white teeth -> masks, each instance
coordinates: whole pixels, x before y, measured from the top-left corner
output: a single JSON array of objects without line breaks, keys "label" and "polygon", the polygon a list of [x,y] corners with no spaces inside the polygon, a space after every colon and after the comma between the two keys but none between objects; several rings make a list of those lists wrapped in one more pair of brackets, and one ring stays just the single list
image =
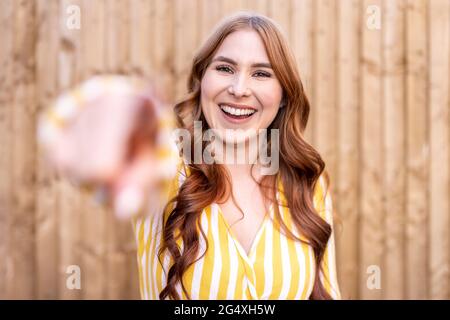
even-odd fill
[{"label": "white teeth", "polygon": [[221,109],[230,114],[238,116],[243,115],[250,115],[256,112],[255,110],[251,109],[238,109],[227,105],[221,104],[220,107]]}]

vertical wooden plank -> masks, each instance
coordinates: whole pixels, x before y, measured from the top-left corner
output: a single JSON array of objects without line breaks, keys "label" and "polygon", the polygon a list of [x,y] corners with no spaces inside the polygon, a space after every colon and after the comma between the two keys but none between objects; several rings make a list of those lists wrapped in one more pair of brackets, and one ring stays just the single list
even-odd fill
[{"label": "vertical wooden plank", "polygon": [[[158,71],[155,66],[155,49],[163,46],[158,43],[165,43],[164,47],[168,46],[173,48],[173,37],[166,38],[161,36],[167,27],[154,21],[158,21],[157,16],[163,19],[162,15],[166,14],[166,12],[161,14],[161,10],[157,10],[157,6],[154,1],[138,0],[133,0],[130,10],[131,17],[130,36],[130,57],[132,66],[135,73],[159,79]],[[128,270],[128,285],[126,299],[139,299],[138,266],[136,256],[136,243],[134,237],[127,237],[121,249],[127,254]],[[164,84],[165,93],[169,95],[169,101],[172,101],[175,89],[173,80],[168,85],[165,79]],[[171,0],[167,5],[169,12],[166,22],[172,27],[174,22],[172,17],[174,8]],[[166,61],[167,65],[166,70],[173,74],[173,56],[170,61]],[[128,230],[132,235],[132,228]],[[123,228],[127,226],[119,226]]]},{"label": "vertical wooden plank", "polygon": [[366,11],[369,6],[382,10],[382,1],[365,0],[363,5],[361,14],[363,18],[362,29],[362,96],[361,143],[362,159],[361,157],[360,186],[361,215],[360,226],[360,281],[360,299],[382,299],[382,288],[378,289],[367,284],[378,284],[370,281],[384,275],[383,257],[384,245],[382,195],[383,165],[382,161],[383,123],[382,101],[383,91],[381,80],[382,61],[381,52],[382,39],[380,30],[371,28],[371,18],[376,18],[373,11]]},{"label": "vertical wooden plank", "polygon": [[[156,40],[156,34],[163,30],[167,26],[155,23],[157,14],[157,7],[154,1],[138,0],[133,0],[130,10],[131,17],[130,22],[131,23],[130,30],[130,57],[132,66],[135,73],[153,77],[154,78],[158,76],[155,64],[155,47],[162,47],[155,44],[159,43],[164,43],[170,47],[173,43],[173,38],[167,38]],[[131,237],[127,237],[120,247],[121,251],[125,252],[127,256],[129,274],[127,274],[128,287],[126,290],[126,299],[139,299],[139,291],[138,268],[136,256],[136,242],[132,234],[132,228],[128,225],[119,227],[124,228],[128,227],[128,231]],[[167,71],[173,72],[173,56],[166,66]],[[172,1],[169,1],[168,8],[173,14],[174,7]],[[171,84],[166,84],[171,90],[165,92],[170,92],[174,91],[173,78]],[[173,26],[173,20],[168,19],[167,23]],[[161,10],[158,10],[158,16],[162,18]],[[169,97],[171,102],[174,97]]]},{"label": "vertical wooden plank", "polygon": [[[80,219],[82,211],[80,205],[80,195],[77,189],[73,186],[65,178],[57,182],[59,195],[58,200],[58,220],[59,230],[58,247],[59,251],[58,255],[59,295],[59,299],[81,299],[81,290],[68,288],[66,281],[69,274],[66,273],[69,266],[76,265],[81,268],[81,259],[77,246],[82,236],[80,232]],[[82,11],[80,1],[59,0],[58,22],[59,36],[58,50],[56,58],[57,64],[57,84],[60,91],[68,89],[75,84],[78,78],[77,71],[77,54],[80,44],[79,45],[80,29],[70,29],[67,23],[72,9],[76,6],[80,9],[81,28],[85,27],[82,20],[84,12]],[[83,270],[81,269],[81,280],[83,280]]]},{"label": "vertical wooden plank", "polygon": [[430,177],[430,215],[429,219],[430,245],[430,258],[429,262],[430,280],[430,299],[448,299],[450,290],[449,273],[450,236],[449,219],[450,202],[449,197],[449,177],[450,173],[449,166],[450,161],[449,150],[449,63],[450,41],[449,37],[450,27],[450,2],[443,0],[429,1],[429,16],[430,76],[429,80],[430,110],[430,154],[431,158]]},{"label": "vertical wooden plank", "polygon": [[[58,286],[58,299],[81,299],[84,288],[84,282],[86,273],[83,267],[79,250],[77,245],[82,237],[80,226],[81,213],[83,209],[80,202],[80,196],[77,189],[65,179],[61,179],[56,181],[56,187],[58,194],[57,200],[58,226],[58,236],[57,241],[58,257],[57,264]],[[81,274],[81,290],[69,288],[67,285],[68,272],[68,267],[74,265],[80,267]]]},{"label": "vertical wooden plank", "polygon": [[[79,214],[81,214],[81,228],[83,235],[79,245],[82,265],[82,299],[104,299],[106,296],[106,287],[107,275],[105,255],[106,253],[106,245],[107,211],[93,203],[91,198],[83,195],[79,210]],[[112,31],[108,29],[109,21],[115,19],[114,11],[109,9],[109,3],[104,0],[95,1],[83,0],[82,5],[82,14],[83,20],[81,30],[82,49],[80,58],[82,63],[82,67],[80,71],[84,79],[90,76],[94,73],[105,72],[107,69],[106,54],[107,47],[106,46],[108,34]]]},{"label": "vertical wooden plank", "polygon": [[127,0],[109,0],[106,2],[107,10],[107,14],[105,17],[107,25],[105,34],[106,40],[106,68],[109,72],[126,74],[129,70],[129,58],[130,54],[129,45],[129,26],[130,28],[129,19],[130,18],[129,11],[129,4]]},{"label": "vertical wooden plank", "polygon": [[[112,211],[106,212],[105,249],[105,268],[106,274],[103,285],[105,289],[104,298],[109,299],[127,299],[132,293],[134,298],[138,292],[130,293],[130,281],[139,281],[131,276],[135,275],[135,270],[131,270],[130,259],[134,258],[130,256],[128,248],[130,243],[134,243],[134,239],[129,221],[118,221]],[[108,2],[108,12],[112,15],[108,18],[107,27],[106,58],[109,70],[113,72],[121,72],[128,73],[128,69],[130,58],[130,25],[129,20],[131,11],[129,9],[129,1],[120,1]],[[162,33],[162,29],[154,28],[159,31],[154,34]],[[162,41],[155,39],[155,43],[162,43]],[[154,50],[160,46],[154,46]]]},{"label": "vertical wooden plank", "polygon": [[384,200],[385,223],[386,241],[385,265],[383,270],[384,298],[391,299],[404,299],[404,262],[405,190],[406,186],[405,181],[405,103],[404,99],[405,93],[405,45],[404,40],[405,36],[404,23],[405,1],[401,0],[390,1],[384,1],[383,48],[384,70],[383,80],[384,130]]},{"label": "vertical wooden plank", "polygon": [[[59,279],[58,264],[58,250],[59,244],[58,235],[57,184],[54,173],[45,161],[44,155],[39,149],[36,169],[37,175],[36,223],[35,227],[36,237],[36,294],[38,299],[57,299],[59,290],[58,283]],[[39,39],[36,46],[37,67],[36,72],[36,83],[38,111],[41,112],[48,107],[51,101],[57,94],[57,69],[58,65],[54,63],[57,59],[59,44],[59,2],[53,1],[39,0],[37,4],[37,14]]]},{"label": "vertical wooden plank", "polygon": [[[155,13],[153,21],[153,29],[158,31],[154,35],[154,40],[155,44],[164,43],[163,47],[158,45],[153,47],[153,56],[152,60],[153,66],[153,74],[158,77],[158,84],[166,95],[172,99],[175,97],[175,89],[173,85],[175,73],[174,58],[175,54],[174,33],[174,0],[157,0],[153,2],[155,7]],[[200,11],[199,7],[196,11]]]},{"label": "vertical wooden plank", "polygon": [[10,106],[12,110],[12,161],[11,165],[12,175],[12,206],[10,214],[11,223],[9,249],[10,262],[6,289],[9,298],[30,299],[35,298],[35,252],[34,243],[35,203],[35,163],[36,155],[35,126],[34,115],[36,111],[35,86],[35,58],[36,30],[36,5],[34,1],[13,1],[13,8],[13,59],[13,71],[11,75],[13,99]]},{"label": "vertical wooden plank", "polygon": [[337,116],[336,105],[336,83],[337,79],[336,72],[336,29],[336,1],[332,0],[320,0],[314,2],[314,37],[313,41],[314,51],[314,76],[313,80],[314,92],[314,107],[315,111],[313,129],[313,142],[314,146],[320,153],[326,164],[326,169],[330,175],[332,183],[336,180],[337,164],[337,150],[338,128],[335,120]]},{"label": "vertical wooden plank", "polygon": [[428,62],[427,31],[427,0],[409,0],[407,12],[407,41],[407,63],[408,67],[406,84],[407,88],[407,202],[406,213],[407,217],[406,232],[406,256],[405,260],[406,282],[406,299],[428,299],[428,276],[427,263],[429,247],[427,243],[428,235],[428,199],[429,149],[428,105],[427,90]]},{"label": "vertical wooden plank", "polygon": [[[175,12],[175,20],[174,24],[175,32],[174,40],[175,56],[175,89],[175,100],[177,101],[187,94],[187,79],[195,52],[197,51],[200,40],[200,33],[198,21],[200,20],[199,7],[199,2],[196,0],[190,1],[174,0]],[[189,15],[185,13],[189,11]]]},{"label": "vertical wooden plank", "polygon": [[201,43],[203,43],[211,33],[219,22],[222,17],[222,12],[221,1],[216,1],[200,0],[201,14],[200,30],[201,36]]},{"label": "vertical wooden plank", "polygon": [[[450,114],[448,114],[448,123],[447,127],[448,135],[448,159],[450,159]],[[449,287],[450,285],[450,253],[447,257],[447,276]],[[449,168],[447,184],[449,197],[446,199],[450,199],[450,168]],[[447,218],[448,216],[448,225],[449,229],[448,230],[450,231],[450,205],[449,203],[447,210],[448,208]],[[449,61],[448,65],[449,69],[447,74],[450,75],[450,49],[449,47],[448,54],[448,61]],[[450,96],[447,96],[447,109],[449,113],[450,111]],[[450,252],[450,240],[448,237],[447,240],[447,252]],[[450,78],[448,81],[448,89],[447,93],[449,94],[450,90]],[[447,292],[447,299],[450,299],[450,289],[448,289]],[[449,44],[450,42],[450,32],[449,30],[448,34]],[[450,4],[449,6],[449,18],[450,16]],[[447,236],[449,236],[448,234],[449,232],[447,232]]]},{"label": "vertical wooden plank", "polygon": [[292,11],[291,6],[291,0],[280,0],[276,1],[269,1],[270,6],[269,8],[270,16],[279,26],[289,42],[291,38],[291,15]]},{"label": "vertical wooden plank", "polygon": [[60,28],[59,50],[57,58],[58,62],[58,82],[60,90],[65,90],[76,84],[79,78],[78,72],[80,67],[78,66],[80,63],[79,59],[80,49],[80,36],[81,30],[67,24],[71,21],[67,18],[71,17],[72,10],[76,8],[80,8],[80,28],[82,28],[83,18],[84,13],[81,9],[81,0],[60,0],[59,11],[59,30]]},{"label": "vertical wooden plank", "polygon": [[93,75],[93,74],[104,73],[106,70],[105,51],[106,33],[105,21],[109,12],[106,12],[106,0],[92,1],[86,0],[82,0],[81,7],[82,24],[81,25],[81,39],[80,68],[81,80],[84,80]]},{"label": "vertical wooden plank", "polygon": [[334,205],[335,212],[342,223],[343,229],[336,228],[337,232],[337,267],[342,298],[358,299],[358,279],[356,275],[360,273],[358,261],[358,248],[359,228],[358,224],[359,208],[358,203],[359,195],[358,191],[360,158],[359,139],[360,103],[360,71],[359,62],[361,38],[358,27],[362,24],[361,13],[361,2],[357,0],[345,0],[340,2],[338,14],[338,79],[337,100],[339,136],[338,147],[338,177],[335,181],[336,191]]},{"label": "vertical wooden plank", "polygon": [[13,4],[14,0],[9,0],[0,2],[0,26],[4,32],[2,38],[2,44],[0,48],[0,81],[0,157],[0,255],[2,258],[0,265],[0,299],[5,299],[9,298],[7,290],[7,282],[10,277],[11,269],[11,259],[9,255],[9,236],[11,227],[10,222],[10,218],[12,210],[12,178],[11,174],[12,160],[11,156],[12,146],[12,134],[11,130],[12,114],[11,106],[13,85],[12,78],[12,61],[13,55],[12,51],[13,19]]},{"label": "vertical wooden plank", "polygon": [[306,94],[310,102],[311,108],[309,120],[305,132],[305,138],[308,142],[312,143],[312,131],[313,117],[315,113],[315,105],[312,99],[312,74],[313,70],[312,65],[313,59],[312,55],[313,51],[312,38],[312,26],[313,0],[292,0],[291,7],[291,21],[290,42],[295,55],[301,79]]},{"label": "vertical wooden plank", "polygon": [[146,75],[148,76],[153,74],[152,57],[152,53],[155,45],[154,36],[155,30],[152,24],[154,13],[154,8],[153,1],[141,0],[132,0],[130,6],[130,63],[132,67],[132,72],[135,74]]}]

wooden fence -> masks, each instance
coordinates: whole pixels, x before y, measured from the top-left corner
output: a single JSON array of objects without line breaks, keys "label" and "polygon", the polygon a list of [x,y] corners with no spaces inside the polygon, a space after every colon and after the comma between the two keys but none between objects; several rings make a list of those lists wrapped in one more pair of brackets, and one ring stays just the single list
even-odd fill
[{"label": "wooden fence", "polygon": [[[343,223],[337,234],[338,268],[341,289],[346,299],[450,299],[450,0],[263,0],[259,1],[173,0],[1,0],[0,5],[0,26],[2,37],[0,44],[0,299],[82,299],[139,298],[135,246],[130,224],[117,222],[110,213],[99,207],[64,181],[55,178],[42,161],[36,143],[36,115],[61,91],[97,73],[108,72],[154,75],[174,102],[186,93],[186,77],[194,53],[216,23],[223,17],[238,10],[249,9],[271,16],[281,25],[295,53],[304,85],[313,105],[306,138],[323,154],[332,179],[334,206]],[[69,290],[66,285],[69,265],[81,266],[81,290]],[[79,8],[80,28],[70,29],[67,20],[76,16]],[[381,280],[379,289],[373,281],[378,274]]]}]

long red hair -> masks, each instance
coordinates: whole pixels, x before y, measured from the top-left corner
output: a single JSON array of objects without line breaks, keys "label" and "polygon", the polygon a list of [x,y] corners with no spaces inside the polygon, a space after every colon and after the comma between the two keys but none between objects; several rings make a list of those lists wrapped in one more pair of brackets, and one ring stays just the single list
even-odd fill
[{"label": "long red hair", "polygon": [[[275,204],[275,216],[286,235],[294,240],[305,242],[313,248],[317,272],[311,296],[312,299],[331,299],[318,275],[325,249],[332,232],[331,226],[319,216],[314,207],[313,198],[316,185],[325,168],[324,162],[319,154],[303,137],[310,111],[310,106],[302,85],[294,57],[284,37],[275,23],[267,17],[251,13],[240,13],[224,20],[202,46],[195,56],[188,80],[188,97],[174,106],[178,126],[190,130],[193,137],[194,121],[200,121],[208,126],[200,106],[201,80],[216,51],[227,36],[237,30],[251,29],[257,32],[263,41],[274,72],[283,88],[282,103],[286,106],[279,109],[278,113],[268,129],[278,129],[280,140],[279,148],[280,155],[278,176],[282,184],[285,198],[294,224],[301,236],[297,236],[285,224]],[[167,284],[160,294],[160,299],[180,299],[175,286],[180,282],[185,296],[190,298],[182,279],[184,272],[199,259],[199,237],[207,238],[199,222],[201,214],[205,208],[214,202],[220,202],[232,195],[230,178],[222,164],[189,164],[189,174],[179,189],[177,196],[170,201],[176,204],[168,214],[163,227],[163,241],[158,254],[161,262],[161,256],[167,249],[174,261],[168,270]],[[272,202],[276,202],[277,175],[264,177],[258,182],[265,198]],[[182,251],[176,242],[181,237],[183,245]],[[270,148],[270,135],[268,135],[268,148]],[[191,154],[193,154],[194,146],[192,141]]]}]

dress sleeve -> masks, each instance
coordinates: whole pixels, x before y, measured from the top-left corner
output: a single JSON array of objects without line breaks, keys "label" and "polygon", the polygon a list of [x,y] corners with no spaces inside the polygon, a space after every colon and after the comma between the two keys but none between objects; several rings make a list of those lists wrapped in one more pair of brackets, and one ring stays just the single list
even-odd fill
[{"label": "dress sleeve", "polygon": [[[104,74],[91,77],[78,85],[62,93],[46,108],[39,115],[37,130],[37,138],[44,155],[48,155],[52,147],[64,129],[68,127],[72,122],[88,104],[102,96],[110,94],[128,94],[140,97],[144,99],[152,99],[154,94],[147,80],[139,77],[135,77],[110,74]],[[180,161],[179,153],[176,145],[172,138],[172,130],[174,127],[173,111],[152,103],[154,107],[158,125],[158,131],[156,141],[156,148],[155,153],[158,161],[155,170],[163,181],[163,185],[169,184],[176,174]],[[104,188],[100,186],[91,186],[86,184],[81,181],[71,181],[76,183],[80,190],[93,196],[98,203],[106,204],[107,200],[107,196]]]},{"label": "dress sleeve", "polygon": [[325,181],[325,178],[322,174],[317,183],[314,198],[315,207],[316,207],[320,215],[332,228],[332,232],[328,241],[321,264],[320,273],[320,279],[322,282],[325,289],[333,299],[341,299],[341,295],[338,283],[336,264],[335,235],[333,208],[331,194]]}]

